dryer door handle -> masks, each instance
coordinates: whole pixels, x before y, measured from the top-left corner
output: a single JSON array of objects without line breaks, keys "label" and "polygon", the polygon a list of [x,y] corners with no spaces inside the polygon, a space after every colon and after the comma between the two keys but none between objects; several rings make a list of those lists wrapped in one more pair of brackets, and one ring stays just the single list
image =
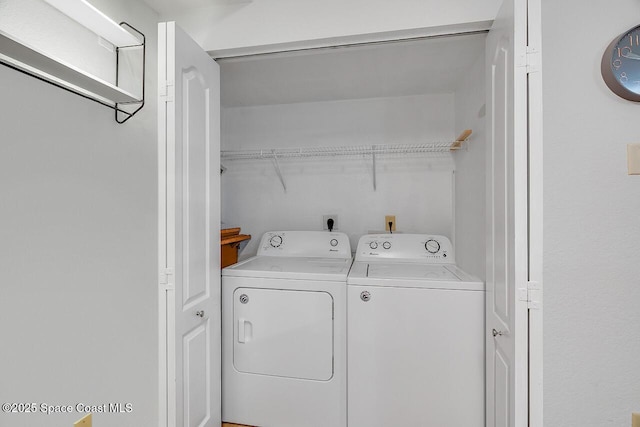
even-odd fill
[{"label": "dryer door handle", "polygon": [[241,318],[238,321],[238,342],[241,343],[245,343],[246,336],[245,331],[245,320]]},{"label": "dryer door handle", "polygon": [[251,322],[247,321],[243,318],[238,318],[238,342],[243,344],[251,340],[252,334],[252,326]]}]

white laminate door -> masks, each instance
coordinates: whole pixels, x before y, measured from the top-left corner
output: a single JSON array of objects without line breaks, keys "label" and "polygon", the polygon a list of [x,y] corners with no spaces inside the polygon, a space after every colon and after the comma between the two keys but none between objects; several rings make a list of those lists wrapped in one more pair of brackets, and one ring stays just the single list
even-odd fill
[{"label": "white laminate door", "polygon": [[220,103],[219,98],[219,69],[217,64],[173,22],[159,24],[159,182],[160,337],[160,420],[163,427],[216,427],[221,425],[221,382],[220,247],[218,241],[220,219],[219,134]]}]

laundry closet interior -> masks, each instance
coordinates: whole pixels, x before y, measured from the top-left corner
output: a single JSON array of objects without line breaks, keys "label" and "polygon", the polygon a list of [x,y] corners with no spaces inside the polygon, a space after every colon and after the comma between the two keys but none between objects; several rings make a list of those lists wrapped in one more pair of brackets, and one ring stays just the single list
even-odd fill
[{"label": "laundry closet interior", "polygon": [[[398,233],[427,233],[445,235],[453,242],[458,266],[484,280],[485,258],[485,49],[486,31],[473,31],[468,33],[242,56],[216,58],[221,70],[221,216],[223,227],[238,227],[254,237],[240,253],[241,260],[255,254],[260,237],[269,230],[323,230],[325,215],[336,216],[335,230],[348,234],[353,252],[361,235],[387,231],[385,215],[395,215]],[[473,132],[455,151],[449,148],[467,128]]]},{"label": "laundry closet interior", "polygon": [[[242,232],[254,236],[240,254],[240,261],[249,257],[278,251],[288,238],[286,233],[260,239],[266,233],[278,230],[324,230],[327,215],[335,219],[334,230],[347,235],[352,252],[360,256],[359,239],[365,235],[389,233],[388,215],[395,216],[395,233],[445,236],[453,242],[453,250],[438,262],[450,261],[483,282],[485,278],[485,55],[486,31],[475,32],[216,59],[221,69],[221,219],[224,227],[241,227]],[[349,425],[385,425],[396,422],[454,422],[451,413],[460,405],[467,407],[468,418],[455,420],[470,425],[484,425],[483,354],[484,292],[436,291],[428,296],[423,292],[400,291],[397,301],[374,288],[352,288],[347,298],[343,290],[330,290],[334,304],[334,382],[343,382],[349,390],[344,411],[329,403],[324,417],[333,425],[341,425],[349,412]],[[223,346],[223,421],[254,425],[279,425],[280,418],[262,405],[272,397],[259,397],[268,390],[283,397],[300,386],[300,391],[284,399],[292,404],[290,426],[323,418],[313,411],[329,402],[320,385],[312,398],[297,400],[307,390],[302,379],[283,380],[276,377],[270,385],[261,375],[283,370],[283,366],[246,368],[245,353],[257,360],[266,355],[250,350],[249,336],[264,337],[272,318],[282,316],[301,323],[300,332],[272,331],[273,336],[290,338],[279,342],[282,349],[308,337],[303,325],[314,324],[300,315],[283,315],[287,308],[259,308],[261,295],[255,288],[268,287],[265,295],[274,295],[278,287],[267,279],[228,278],[238,272],[225,270],[222,278]],[[367,383],[358,367],[377,359],[366,370],[393,372],[395,363],[408,364],[401,359],[388,358],[374,346],[399,346],[396,351],[414,354],[417,371],[423,362],[429,371],[452,370],[437,380],[435,374],[423,374],[417,382],[398,380],[412,395],[411,407],[420,406],[420,396],[435,401],[438,394],[452,395],[438,416],[434,407],[407,417],[393,399],[399,385],[388,381]],[[392,256],[383,251],[402,243],[385,237],[365,244],[373,255]],[[460,300],[440,315],[433,303],[446,294]],[[447,387],[458,388],[466,379],[452,379],[467,371],[465,395],[474,394],[475,398],[454,397]],[[395,409],[378,413],[364,410],[372,402],[381,399]],[[395,343],[392,325],[405,323],[408,335]],[[355,360],[352,356],[368,346],[378,357]],[[293,282],[284,275],[279,292],[292,296]],[[456,324],[443,339],[420,331],[442,329]],[[415,315],[400,320],[412,300],[420,307]],[[363,337],[371,330],[376,331],[362,348],[354,334]],[[304,350],[286,352],[272,359],[294,358]],[[396,390],[365,397],[372,388]],[[375,303],[358,306],[366,293]],[[452,362],[459,354],[474,355],[462,362]],[[285,271],[275,260],[269,270]],[[424,342],[415,348],[401,342]],[[257,314],[263,310],[273,313],[266,318]],[[317,401],[308,409],[301,409],[311,400]],[[340,340],[347,336],[345,353]],[[424,311],[434,313],[431,317],[417,314]],[[326,292],[321,285],[314,290]]]}]

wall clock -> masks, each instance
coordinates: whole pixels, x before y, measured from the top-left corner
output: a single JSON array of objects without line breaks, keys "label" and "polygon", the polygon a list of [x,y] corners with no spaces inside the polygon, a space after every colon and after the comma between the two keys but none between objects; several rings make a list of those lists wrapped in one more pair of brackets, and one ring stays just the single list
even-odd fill
[{"label": "wall clock", "polygon": [[606,84],[614,93],[623,98],[631,101],[640,102],[640,26],[637,26],[615,38],[607,48],[602,58],[601,67],[602,76]]}]

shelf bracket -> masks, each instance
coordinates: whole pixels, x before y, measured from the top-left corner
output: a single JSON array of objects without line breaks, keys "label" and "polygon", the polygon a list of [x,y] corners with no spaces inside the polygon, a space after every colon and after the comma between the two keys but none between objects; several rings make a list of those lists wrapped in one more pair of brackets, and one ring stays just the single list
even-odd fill
[{"label": "shelf bracket", "polygon": [[[146,55],[146,38],[144,34],[126,22],[120,22],[120,26],[125,26],[125,25],[140,35],[143,39],[141,46],[143,51],[142,56],[142,77],[141,82],[142,96],[139,107],[132,112],[124,111],[120,107],[123,103],[115,103],[115,119],[117,123],[121,124],[127,121],[143,108],[145,103],[145,77]],[[140,45],[134,45],[130,46],[116,47],[116,86],[118,86],[119,80],[119,63],[120,51],[123,49],[139,48]],[[120,119],[119,113],[124,114],[126,118]]]},{"label": "shelf bracket", "polygon": [[468,129],[463,131],[453,143],[450,148],[451,151],[459,150],[464,142],[467,140],[472,133],[472,129]]},{"label": "shelf bracket", "polygon": [[272,151],[274,163],[274,167],[277,175],[278,176],[283,187],[285,194],[287,190],[285,182],[282,175],[275,148],[274,150],[272,150]]},{"label": "shelf bracket", "polygon": [[373,180],[373,189],[375,192],[377,187],[376,178],[376,161],[375,146],[374,144],[371,148],[372,160]]}]

